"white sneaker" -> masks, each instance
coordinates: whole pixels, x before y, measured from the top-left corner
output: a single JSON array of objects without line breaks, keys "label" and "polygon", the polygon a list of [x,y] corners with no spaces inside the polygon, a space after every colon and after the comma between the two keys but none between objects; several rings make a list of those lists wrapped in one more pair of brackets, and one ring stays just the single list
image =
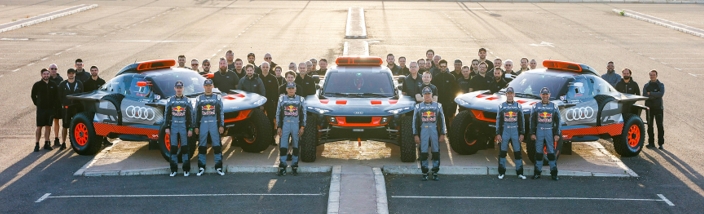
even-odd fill
[{"label": "white sneaker", "polygon": [[221,170],[223,169],[220,168],[216,169],[216,171],[219,175],[223,176],[226,174]]},{"label": "white sneaker", "polygon": [[498,179],[503,179],[505,175],[503,174],[499,174],[498,177]]},{"label": "white sneaker", "polygon": [[190,172],[186,171],[184,171],[184,177],[188,177],[190,174]]},{"label": "white sneaker", "polygon": [[518,175],[519,178],[523,180],[527,179],[526,178],[526,176],[522,175]]},{"label": "white sneaker", "polygon": [[171,172],[170,175],[170,177],[174,177],[177,173],[178,172]]},{"label": "white sneaker", "polygon": [[199,170],[197,174],[197,176],[199,176],[203,175],[205,171],[204,168],[199,168]]}]

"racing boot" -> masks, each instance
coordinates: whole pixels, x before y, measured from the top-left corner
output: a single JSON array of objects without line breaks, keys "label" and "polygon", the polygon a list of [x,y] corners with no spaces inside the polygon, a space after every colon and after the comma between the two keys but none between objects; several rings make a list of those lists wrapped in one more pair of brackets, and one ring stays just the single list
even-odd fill
[{"label": "racing boot", "polygon": [[66,149],[66,143],[65,142],[61,144],[60,150],[62,150]]},{"label": "racing boot", "polygon": [[297,176],[298,174],[297,172],[298,166],[299,165],[296,164],[292,165],[292,175]]},{"label": "racing boot", "polygon": [[421,180],[423,181],[427,181],[428,179],[428,173],[422,173],[422,177]]},{"label": "racing boot", "polygon": [[435,181],[439,181],[438,174],[437,172],[433,172],[432,174],[434,182]]},{"label": "racing boot", "polygon": [[176,177],[174,176],[178,173],[176,171],[172,171],[169,176],[172,177]]},{"label": "racing boot", "polygon": [[52,150],[54,149],[51,147],[50,141],[45,141],[43,148],[43,149],[51,151]]},{"label": "racing boot", "polygon": [[37,142],[35,142],[35,145],[34,152],[39,152],[39,143]]},{"label": "racing boot", "polygon": [[56,146],[57,147],[61,145],[59,141],[59,139],[57,136],[54,140],[53,146]]},{"label": "racing boot", "polygon": [[285,176],[286,174],[286,165],[282,163],[278,165],[280,166],[279,167],[277,175],[280,176]]},{"label": "racing boot", "polygon": [[555,168],[555,170],[551,170],[551,176],[552,180],[558,181],[559,179],[558,174],[557,176],[558,172]]},{"label": "racing boot", "polygon": [[223,170],[221,169],[223,168],[217,168],[216,171],[219,175],[224,176],[225,174]]},{"label": "racing boot", "polygon": [[535,170],[534,171],[534,177],[533,175],[532,179],[540,179],[541,175],[541,171]]}]

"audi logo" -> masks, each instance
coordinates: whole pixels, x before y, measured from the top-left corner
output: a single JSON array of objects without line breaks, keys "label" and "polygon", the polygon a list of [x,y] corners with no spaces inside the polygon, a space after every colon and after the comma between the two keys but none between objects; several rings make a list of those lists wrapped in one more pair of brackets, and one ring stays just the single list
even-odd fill
[{"label": "audi logo", "polygon": [[139,119],[146,120],[153,120],[156,116],[156,114],[153,108],[148,107],[132,106],[128,106],[125,111],[125,115],[129,118]]},{"label": "audi logo", "polygon": [[574,121],[578,120],[589,119],[594,117],[595,113],[594,109],[591,107],[580,107],[578,108],[571,108],[566,111],[565,115],[565,119],[568,121]]}]

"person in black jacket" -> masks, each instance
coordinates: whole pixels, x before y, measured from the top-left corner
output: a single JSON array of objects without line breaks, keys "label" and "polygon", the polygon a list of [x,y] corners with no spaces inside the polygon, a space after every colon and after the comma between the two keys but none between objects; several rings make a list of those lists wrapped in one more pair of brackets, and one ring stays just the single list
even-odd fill
[{"label": "person in black jacket", "polygon": [[87,72],[85,70],[83,66],[84,66],[82,59],[81,60],[80,58],[75,60],[76,79],[84,83],[89,79],[90,79],[91,75]]},{"label": "person in black jacket", "polygon": [[240,78],[235,72],[227,70],[227,63],[224,58],[220,58],[219,63],[219,71],[214,73],[212,79],[214,83],[214,87],[218,88],[222,94],[233,93],[229,90],[236,89],[239,82]]},{"label": "person in black jacket", "polygon": [[107,82],[103,79],[98,76],[99,70],[96,66],[91,66],[90,71],[91,78],[90,78],[85,82],[84,83],[84,91],[88,92],[89,91],[93,91],[98,89]]},{"label": "person in black jacket", "polygon": [[84,92],[84,87],[81,81],[76,79],[76,70],[71,68],[67,70],[67,79],[61,82],[59,86],[59,97],[61,101],[62,115],[62,128],[62,142],[60,150],[66,149],[66,139],[69,126],[73,117],[76,113],[75,107],[73,105],[73,101],[67,98],[67,95],[75,94]]},{"label": "person in black jacket", "polygon": [[457,82],[455,76],[451,74],[447,68],[447,61],[443,59],[438,62],[439,67],[438,72],[432,79],[431,83],[437,87],[438,91],[438,102],[442,104],[443,110],[445,117],[445,124],[448,128],[456,112],[457,106],[454,102],[454,98],[457,96],[458,92]]},{"label": "person in black jacket", "polygon": [[[274,122],[279,95],[278,88],[280,84],[275,76],[272,73],[268,72],[272,70],[268,67],[270,66],[268,62],[263,62],[260,66],[262,73],[260,77],[261,81],[263,82],[263,86],[265,90],[265,97],[268,99],[264,106],[264,110],[269,120],[272,125],[273,130],[276,131],[275,125],[273,125],[277,123]],[[275,146],[275,141],[272,137],[271,143]]]},{"label": "person in black jacket", "polygon": [[[60,126],[59,121],[62,117],[61,109],[59,103],[58,102],[58,91],[57,94],[57,106],[59,106],[59,107],[53,109],[55,110],[52,115],[53,119],[53,129],[55,138],[54,139],[54,145],[52,146],[60,146],[59,135],[59,128]],[[58,72],[58,66],[53,63],[49,65],[50,76],[49,77],[49,81],[52,81],[58,87],[63,80],[63,79]]]},{"label": "person in black jacket", "polygon": [[255,75],[255,66],[251,64],[247,64],[245,68],[246,72],[246,76],[245,77],[240,79],[237,89],[249,92],[256,93],[262,96],[266,96],[266,93],[265,88],[263,82],[259,77],[258,75]]},{"label": "person in black jacket", "polygon": [[651,116],[647,119],[648,127],[648,145],[645,147],[651,148],[655,148],[654,141],[654,137],[653,120],[655,120],[657,124],[658,134],[658,139],[659,149],[663,149],[664,139],[663,118],[664,110],[663,101],[662,96],[663,98],[665,92],[665,88],[664,84],[660,82],[657,78],[658,74],[656,70],[651,70],[649,73],[650,81],[644,85],[642,95],[649,98],[645,101],[645,105],[650,108],[650,112]]},{"label": "person in black jacket", "polygon": [[622,93],[640,95],[640,89],[638,85],[631,77],[632,73],[630,69],[625,67],[622,71],[622,78],[615,86],[616,90]]},{"label": "person in black jacket", "polygon": [[494,75],[493,75],[489,90],[492,92],[490,93],[495,93],[499,91],[504,88],[506,88],[508,84],[504,79],[502,74],[503,70],[502,69],[497,67],[494,71]]},{"label": "person in black jacket", "polygon": [[316,83],[314,82],[313,78],[307,75],[307,63],[302,61],[299,65],[298,70],[299,68],[299,74],[296,78],[295,83],[299,86],[300,86],[302,90],[300,94],[300,95],[304,97],[304,98],[310,95],[314,95],[316,93],[316,89],[315,87]]},{"label": "person in black jacket", "polygon": [[296,95],[303,96],[304,96],[302,91],[303,91],[301,87],[295,82],[297,77],[296,73],[293,71],[289,71],[284,74],[285,78],[284,80],[285,80],[280,86],[278,92],[279,95],[284,95],[287,93],[286,88],[286,84],[288,83],[292,83],[296,84]]},{"label": "person in black jacket", "polygon": [[409,72],[410,70],[410,74],[405,77],[402,86],[402,94],[408,96],[412,96],[414,99],[416,94],[420,94],[419,87],[418,89],[419,86],[422,82],[422,75],[418,73],[419,68],[417,62],[411,62],[409,66],[410,67]]},{"label": "person in black jacket", "polygon": [[37,109],[36,110],[36,118],[35,145],[34,152],[39,152],[39,143],[42,133],[42,127],[44,130],[44,134],[45,142],[43,148],[46,150],[52,150],[50,143],[50,130],[52,122],[52,115],[57,107],[58,101],[58,93],[57,95],[58,87],[56,84],[49,80],[50,74],[49,70],[43,69],[40,71],[42,79],[34,84],[32,88],[31,95],[32,100]]}]

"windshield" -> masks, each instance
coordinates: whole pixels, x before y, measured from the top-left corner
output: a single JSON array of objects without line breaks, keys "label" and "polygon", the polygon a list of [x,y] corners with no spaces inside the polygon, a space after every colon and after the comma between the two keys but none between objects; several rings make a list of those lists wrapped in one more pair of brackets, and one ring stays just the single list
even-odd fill
[{"label": "windshield", "polygon": [[366,96],[364,95],[391,97],[395,95],[394,88],[392,82],[392,78],[389,73],[383,72],[334,72],[330,73],[327,73],[325,79],[325,87],[321,94],[324,96],[339,96],[343,95],[354,96]]},{"label": "windshield", "polygon": [[162,96],[169,97],[175,95],[174,84],[175,86],[176,81],[182,81],[184,84],[184,94],[186,95],[198,93],[202,93],[204,91],[203,87],[203,83],[205,78],[200,75],[196,72],[192,71],[173,71],[169,72],[156,73],[150,76],[152,80],[160,91]]},{"label": "windshield", "polygon": [[543,87],[547,87],[551,93],[551,99],[555,99],[561,94],[566,92],[563,91],[564,87],[568,81],[568,77],[549,75],[545,73],[536,73],[530,72],[528,73],[524,73],[518,76],[514,80],[509,83],[509,86],[513,87],[517,97],[539,97],[540,96],[539,92]]}]

